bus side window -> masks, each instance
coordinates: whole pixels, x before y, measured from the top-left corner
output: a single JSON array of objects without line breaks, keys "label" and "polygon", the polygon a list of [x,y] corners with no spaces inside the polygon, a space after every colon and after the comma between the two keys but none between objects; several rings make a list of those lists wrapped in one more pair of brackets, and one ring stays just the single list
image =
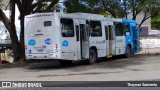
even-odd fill
[{"label": "bus side window", "polygon": [[90,21],[90,33],[92,37],[98,37],[102,36],[102,32],[101,23],[100,21]]},{"label": "bus side window", "polygon": [[105,30],[106,40],[108,40],[108,26],[105,26]]},{"label": "bus side window", "polygon": [[128,35],[130,35],[130,27],[129,23],[123,23],[124,28],[123,32],[125,36]]},{"label": "bus side window", "polygon": [[116,36],[123,36],[123,24],[119,22],[115,22],[114,24],[115,26]]},{"label": "bus side window", "polygon": [[76,36],[78,42],[79,40],[79,25],[76,25]]},{"label": "bus side window", "polygon": [[67,19],[61,18],[62,34],[62,36],[65,37],[74,37],[74,31],[73,20],[71,19]]}]

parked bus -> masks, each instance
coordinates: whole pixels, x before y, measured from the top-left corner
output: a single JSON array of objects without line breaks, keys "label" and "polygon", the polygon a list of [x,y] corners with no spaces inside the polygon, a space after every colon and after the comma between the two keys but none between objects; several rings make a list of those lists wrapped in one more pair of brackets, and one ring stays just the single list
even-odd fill
[{"label": "parked bus", "polygon": [[[114,19],[110,18],[106,18],[102,15],[95,14],[81,13],[62,14],[58,13],[35,13],[37,14],[27,15],[25,18],[25,52],[26,58],[27,60],[32,59],[36,60],[37,59],[43,59],[47,60],[47,59],[51,60],[56,59],[54,60],[59,60],[60,64],[65,65],[71,64],[73,60],[74,61],[81,60],[86,60],[89,64],[93,64],[98,59],[96,58],[104,57],[108,56],[109,57],[116,55],[125,55],[126,57],[130,57],[130,55],[139,51],[137,47],[139,47],[139,41],[138,43],[139,34],[138,29],[136,25],[136,21],[130,20]],[[127,27],[127,30],[125,30],[125,27]]]}]

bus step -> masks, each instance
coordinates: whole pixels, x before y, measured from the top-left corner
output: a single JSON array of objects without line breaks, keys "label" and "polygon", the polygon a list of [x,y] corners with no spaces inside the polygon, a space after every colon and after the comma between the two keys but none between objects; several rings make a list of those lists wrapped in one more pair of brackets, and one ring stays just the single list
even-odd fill
[{"label": "bus step", "polygon": [[108,55],[110,56],[107,56],[107,58],[112,58],[112,55]]}]

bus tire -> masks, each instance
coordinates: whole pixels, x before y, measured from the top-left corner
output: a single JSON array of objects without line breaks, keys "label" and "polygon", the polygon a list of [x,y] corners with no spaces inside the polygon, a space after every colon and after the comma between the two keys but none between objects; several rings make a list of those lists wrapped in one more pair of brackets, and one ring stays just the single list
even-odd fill
[{"label": "bus tire", "polygon": [[128,58],[131,56],[131,47],[129,46],[127,46],[125,57]]},{"label": "bus tire", "polygon": [[59,63],[63,66],[68,66],[72,64],[72,61],[66,60],[59,60]]},{"label": "bus tire", "polygon": [[88,64],[94,64],[95,63],[97,58],[97,54],[95,50],[94,49],[90,49],[89,54]]}]

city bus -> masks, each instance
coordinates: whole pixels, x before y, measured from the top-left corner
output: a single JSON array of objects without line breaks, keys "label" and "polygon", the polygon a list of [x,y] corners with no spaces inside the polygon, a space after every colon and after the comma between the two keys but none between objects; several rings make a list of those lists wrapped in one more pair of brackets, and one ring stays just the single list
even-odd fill
[{"label": "city bus", "polygon": [[[139,37],[139,33],[138,29],[136,25],[136,21],[132,20],[115,19],[111,18],[106,18],[102,15],[97,14],[81,13],[72,13],[68,14],[54,13],[35,13],[37,14],[33,14],[25,16],[25,51],[26,59],[29,60],[31,59],[36,61],[37,60],[41,59],[48,60],[58,60],[60,64],[65,65],[69,65],[74,61],[82,60],[88,63],[89,64],[93,64],[96,62],[97,58],[104,57],[110,57],[118,55],[123,55],[126,57],[130,57],[130,55],[138,52],[139,43],[138,41]],[[128,30],[124,30],[126,26]]]}]

